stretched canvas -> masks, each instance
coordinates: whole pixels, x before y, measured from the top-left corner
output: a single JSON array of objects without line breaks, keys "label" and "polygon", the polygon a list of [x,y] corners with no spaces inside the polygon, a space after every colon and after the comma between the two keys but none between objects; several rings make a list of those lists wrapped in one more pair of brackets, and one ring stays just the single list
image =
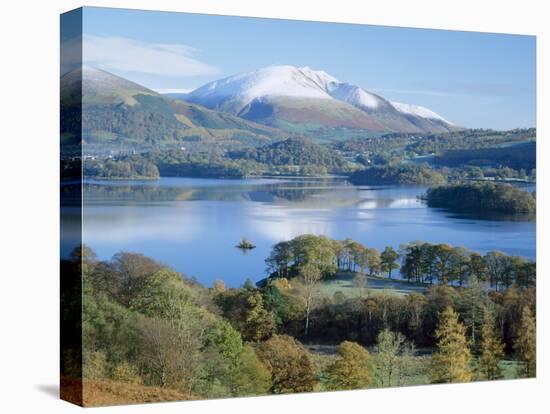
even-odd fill
[{"label": "stretched canvas", "polygon": [[536,376],[536,200],[535,37],[531,36],[85,7],[61,15],[61,398],[85,406],[206,399],[524,378]]}]

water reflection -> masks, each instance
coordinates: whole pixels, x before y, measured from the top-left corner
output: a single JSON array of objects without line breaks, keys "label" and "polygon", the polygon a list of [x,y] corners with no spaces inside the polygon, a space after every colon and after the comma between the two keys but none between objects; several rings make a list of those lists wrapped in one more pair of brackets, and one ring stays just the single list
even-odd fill
[{"label": "water reflection", "polygon": [[[535,223],[520,221],[488,221],[473,217],[453,215],[441,210],[427,208],[417,197],[426,190],[422,187],[400,187],[356,188],[340,180],[283,181],[279,180],[217,180],[166,178],[156,182],[88,182],[84,188],[84,212],[83,239],[104,259],[121,250],[144,253],[208,284],[221,277],[231,286],[241,285],[249,276],[256,281],[264,276],[266,258],[273,244],[306,233],[322,234],[339,239],[350,237],[370,246],[382,249],[387,245],[397,247],[402,243],[420,239],[432,242],[445,242],[483,252],[497,250],[533,258],[535,254]],[[244,254],[233,246],[245,235],[258,247]]]}]

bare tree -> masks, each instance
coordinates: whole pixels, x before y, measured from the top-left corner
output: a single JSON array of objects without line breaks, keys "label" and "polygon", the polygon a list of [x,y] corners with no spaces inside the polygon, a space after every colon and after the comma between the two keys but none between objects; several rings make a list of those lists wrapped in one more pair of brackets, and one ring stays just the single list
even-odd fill
[{"label": "bare tree", "polygon": [[316,299],[319,293],[319,286],[322,276],[320,270],[315,266],[311,264],[304,264],[300,270],[300,279],[302,286],[301,291],[305,306],[306,319],[305,324],[305,330],[304,332],[306,337],[308,336],[310,317],[311,310]]}]

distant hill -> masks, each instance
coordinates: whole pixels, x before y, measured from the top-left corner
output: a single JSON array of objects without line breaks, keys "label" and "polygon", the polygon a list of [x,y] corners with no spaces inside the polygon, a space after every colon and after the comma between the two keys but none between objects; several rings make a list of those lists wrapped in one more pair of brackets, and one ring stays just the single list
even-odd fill
[{"label": "distant hill", "polygon": [[441,165],[452,167],[465,166],[463,165],[485,167],[508,167],[516,169],[524,169],[528,171],[536,168],[536,141],[519,142],[504,146],[487,148],[451,150],[445,151],[436,157],[436,162]]},{"label": "distant hill", "polygon": [[82,136],[88,153],[93,153],[143,151],[196,143],[209,143],[241,145],[242,146],[261,145],[285,138],[284,134],[278,130],[225,113],[218,112],[193,104],[173,100],[135,83],[101,70],[88,67],[64,74],[61,79],[62,140],[69,144],[77,138],[70,133],[75,130],[80,108],[80,90],[82,90]]},{"label": "distant hill", "polygon": [[256,162],[273,166],[306,166],[311,165],[325,168],[329,171],[340,171],[346,168],[348,163],[342,156],[328,148],[314,143],[311,140],[302,138],[289,138],[288,140],[281,141],[265,146],[229,152],[227,156],[232,159],[251,160]]},{"label": "distant hill", "polygon": [[310,133],[323,131],[322,135],[327,136],[326,130],[334,130],[334,139],[342,133],[341,129],[375,132],[404,132],[417,133],[450,131],[461,129],[433,111],[420,106],[392,102],[380,96],[353,84],[342,82],[325,72],[313,70],[307,67],[300,68],[292,66],[271,66],[250,72],[232,76],[209,83],[187,94],[173,95],[178,99],[203,105],[209,108],[233,114],[245,119],[280,128],[295,133]]}]

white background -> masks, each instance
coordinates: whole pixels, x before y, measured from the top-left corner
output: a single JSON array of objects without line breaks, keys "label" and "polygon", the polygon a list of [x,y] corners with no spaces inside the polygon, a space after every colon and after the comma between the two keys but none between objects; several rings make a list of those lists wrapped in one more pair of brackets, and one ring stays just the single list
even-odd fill
[{"label": "white background", "polygon": [[1,7],[0,90],[0,194],[0,411],[4,413],[57,413],[74,412],[81,409],[57,399],[58,360],[58,236],[58,59],[59,13],[84,5],[121,7],[299,19],[528,34],[537,34],[538,86],[538,233],[538,379],[459,385],[427,386],[393,389],[210,401],[156,404],[96,409],[106,413],[146,412],[151,413],[189,412],[193,413],[228,412],[296,413],[300,412],[333,413],[344,412],[470,413],[479,412],[502,413],[527,413],[550,412],[548,306],[544,301],[549,297],[548,268],[548,214],[549,98],[550,69],[549,54],[549,11],[544,9],[546,1],[430,0],[399,1],[305,0],[114,0],[94,1],[46,0],[40,1],[4,0]]}]

